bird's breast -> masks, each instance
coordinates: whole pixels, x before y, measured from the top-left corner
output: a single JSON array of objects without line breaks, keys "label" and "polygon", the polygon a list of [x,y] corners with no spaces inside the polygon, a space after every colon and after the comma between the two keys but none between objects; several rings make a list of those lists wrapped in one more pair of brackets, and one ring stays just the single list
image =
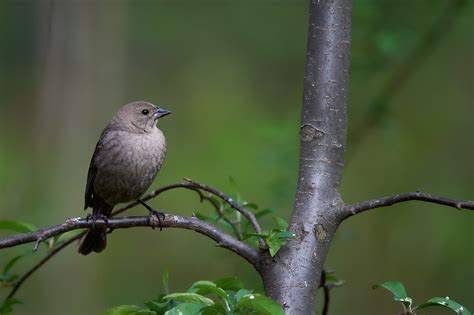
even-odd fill
[{"label": "bird's breast", "polygon": [[111,204],[126,202],[138,199],[150,186],[159,170],[164,160],[166,152],[166,144],[164,136],[158,128],[157,132],[138,134],[119,131],[104,141],[103,146],[103,150],[97,160],[98,168],[98,173],[93,186],[99,195]]}]

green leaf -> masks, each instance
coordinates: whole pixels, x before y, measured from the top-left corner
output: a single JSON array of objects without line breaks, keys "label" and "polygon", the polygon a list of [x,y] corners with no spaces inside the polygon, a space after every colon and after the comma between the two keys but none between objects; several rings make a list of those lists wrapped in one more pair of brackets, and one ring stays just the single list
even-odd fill
[{"label": "green leaf", "polygon": [[13,281],[17,279],[18,277],[18,275],[10,273],[7,273],[0,275],[0,282],[4,282],[8,283]]},{"label": "green leaf", "polygon": [[196,217],[197,218],[203,221],[207,221],[211,218],[210,217],[202,213],[198,212],[194,212],[194,214]]},{"label": "green leaf", "polygon": [[251,237],[259,237],[266,238],[270,237],[270,235],[265,233],[245,233],[242,235],[243,239],[244,240]]},{"label": "green leaf", "polygon": [[170,301],[162,301],[162,299],[160,299],[165,296],[161,294],[161,298],[155,299],[148,301],[144,303],[150,310],[157,312],[157,314],[164,314],[165,311],[169,310],[170,306]]},{"label": "green leaf", "polygon": [[331,274],[326,274],[325,279],[326,283],[331,282],[335,282],[339,281],[339,277],[338,279],[335,275]]},{"label": "green leaf", "polygon": [[280,304],[272,299],[262,295],[258,294],[248,294],[240,298],[239,302],[239,306],[259,312],[259,314],[274,315],[284,315],[284,312]]},{"label": "green leaf", "polygon": [[211,306],[203,307],[200,311],[199,315],[225,315],[229,314],[224,307],[220,304],[216,304],[218,303],[215,304]]},{"label": "green leaf", "polygon": [[284,241],[281,239],[277,237],[272,237],[267,239],[267,243],[269,247],[269,251],[271,256],[274,257],[282,246],[284,245]]},{"label": "green leaf", "polygon": [[276,210],[272,208],[265,208],[267,209],[263,209],[255,213],[255,217],[258,219],[266,215],[270,214],[275,213]]},{"label": "green leaf", "polygon": [[225,220],[221,217],[217,217],[215,221],[222,225],[223,226],[229,229],[233,229],[232,224],[231,224]]},{"label": "green leaf", "polygon": [[237,291],[243,288],[243,284],[241,280],[236,277],[229,277],[227,278],[223,278],[213,281],[216,285],[224,290],[229,291]]},{"label": "green leaf", "polygon": [[24,254],[16,256],[9,261],[8,262],[5,266],[3,272],[5,274],[7,274],[11,269],[21,258],[34,254],[35,253],[31,250],[27,250]]},{"label": "green leaf", "polygon": [[452,300],[448,297],[443,298],[439,297],[435,297],[430,299],[424,303],[414,308],[413,310],[416,310],[434,306],[442,306],[450,309],[456,313],[457,314],[467,315],[471,315],[472,314],[467,308],[460,304],[455,301]]},{"label": "green leaf", "polygon": [[389,291],[393,294],[394,300],[403,303],[404,306],[410,308],[412,303],[412,299],[409,297],[407,295],[405,288],[401,282],[397,281],[390,281],[379,285],[377,284],[372,286],[372,289],[383,288]]},{"label": "green leaf", "polygon": [[166,295],[162,299],[171,300],[182,302],[195,303],[200,303],[206,305],[204,306],[209,306],[214,304],[214,301],[206,297],[199,294],[193,293],[174,293]]},{"label": "green leaf", "polygon": [[250,208],[256,210],[258,209],[258,205],[256,203],[246,202],[248,201],[243,201],[241,205],[242,206],[248,208]]},{"label": "green leaf", "polygon": [[249,236],[251,237],[248,237],[244,239],[241,239],[246,243],[251,246],[255,248],[257,248],[259,247],[259,243],[258,238],[254,236]]},{"label": "green leaf", "polygon": [[22,233],[32,232],[38,230],[38,228],[32,224],[19,221],[0,220],[0,229],[7,230],[9,230]]},{"label": "green leaf", "polygon": [[229,301],[229,296],[223,289],[219,287],[214,283],[210,281],[206,281],[202,280],[204,281],[198,281],[193,284],[190,289],[197,289],[196,293],[201,295],[205,295],[209,293],[212,293],[219,297],[223,298],[224,300]]},{"label": "green leaf", "polygon": [[58,236],[54,238],[54,245],[58,245],[70,239],[71,238],[76,236],[83,232],[83,230],[72,230],[61,234]]},{"label": "green leaf", "polygon": [[203,307],[205,307],[205,306],[201,304],[191,303],[182,303],[173,308],[165,313],[165,315],[198,315]]},{"label": "green leaf", "polygon": [[287,240],[295,237],[295,233],[294,232],[286,231],[280,231],[276,233],[275,236],[281,239]]},{"label": "green leaf", "polygon": [[7,274],[9,271],[14,265],[18,260],[25,256],[26,255],[20,255],[11,259],[5,266],[3,272],[5,274]]},{"label": "green leaf", "polygon": [[242,289],[238,291],[235,295],[235,297],[234,297],[236,302],[238,303],[242,297],[252,293],[252,291],[246,289]]},{"label": "green leaf", "polygon": [[109,309],[102,313],[102,315],[133,315],[156,314],[155,312],[147,310],[145,310],[138,306],[134,305],[122,305]]},{"label": "green leaf", "polygon": [[270,236],[266,238],[267,243],[269,247],[269,251],[271,256],[274,257],[281,247],[285,244],[287,240],[294,237],[295,236],[293,232],[283,231],[273,230]]},{"label": "green leaf", "polygon": [[21,301],[14,298],[7,298],[0,306],[0,314],[3,315],[9,315],[13,311],[13,307],[12,306],[16,304],[22,304],[22,302]]},{"label": "green leaf", "polygon": [[274,219],[276,222],[280,230],[286,231],[288,229],[289,225],[287,221],[282,218],[278,217],[274,217]]}]

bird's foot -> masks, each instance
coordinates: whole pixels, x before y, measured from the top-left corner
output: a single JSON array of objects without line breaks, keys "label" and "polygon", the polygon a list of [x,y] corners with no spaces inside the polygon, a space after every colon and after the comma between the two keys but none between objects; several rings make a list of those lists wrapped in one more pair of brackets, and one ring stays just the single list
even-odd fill
[{"label": "bird's foot", "polygon": [[153,229],[155,228],[153,224],[152,223],[155,218],[157,218],[159,223],[160,231],[162,231],[162,220],[165,220],[166,216],[163,212],[161,212],[157,211],[148,205],[143,201],[139,199],[138,202],[144,206],[149,212],[149,222]]},{"label": "bird's foot", "polygon": [[87,222],[92,221],[92,229],[94,229],[96,222],[96,221],[100,219],[104,221],[107,227],[108,223],[108,217],[105,215],[100,213],[96,213],[94,214],[88,214],[86,218],[86,220]]},{"label": "bird's foot", "polygon": [[[162,212],[157,211],[153,209],[149,213],[149,220],[150,224],[152,223],[155,218],[157,218],[158,219],[160,231],[162,231],[162,221],[165,220],[166,217],[164,213]],[[153,229],[156,227],[152,226]]]}]

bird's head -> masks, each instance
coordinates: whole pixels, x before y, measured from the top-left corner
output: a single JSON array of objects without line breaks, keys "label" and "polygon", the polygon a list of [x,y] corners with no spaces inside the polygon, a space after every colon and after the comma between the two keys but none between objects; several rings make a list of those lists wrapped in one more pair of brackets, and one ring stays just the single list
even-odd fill
[{"label": "bird's head", "polygon": [[119,109],[112,120],[115,125],[126,130],[134,132],[149,132],[156,128],[157,120],[171,113],[170,111],[148,102],[144,101],[137,101],[128,104]]}]

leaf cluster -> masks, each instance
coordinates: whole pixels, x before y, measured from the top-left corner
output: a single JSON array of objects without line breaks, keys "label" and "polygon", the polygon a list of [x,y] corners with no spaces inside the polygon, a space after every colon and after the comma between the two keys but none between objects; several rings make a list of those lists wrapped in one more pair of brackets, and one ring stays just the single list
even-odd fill
[{"label": "leaf cluster", "polygon": [[194,283],[186,292],[168,293],[168,277],[166,273],[163,278],[166,293],[158,295],[159,296],[144,303],[145,307],[141,307],[136,305],[122,305],[107,310],[101,315],[177,315],[181,314],[194,315],[237,315],[244,314],[283,315],[284,312],[282,308],[277,302],[266,296],[244,288],[242,282],[237,278],[233,277],[220,279],[215,281],[202,280]]},{"label": "leaf cluster", "polygon": [[413,306],[413,299],[407,295],[406,290],[404,286],[401,282],[397,281],[390,281],[380,284],[372,285],[372,289],[383,288],[387,290],[393,294],[394,301],[401,303],[403,310],[402,314],[407,315],[413,315],[417,314],[419,310],[435,306],[439,306],[447,308],[459,315],[470,315],[472,314],[467,308],[455,301],[450,299],[448,296],[444,297],[436,297],[429,299],[425,302],[417,306]]}]

